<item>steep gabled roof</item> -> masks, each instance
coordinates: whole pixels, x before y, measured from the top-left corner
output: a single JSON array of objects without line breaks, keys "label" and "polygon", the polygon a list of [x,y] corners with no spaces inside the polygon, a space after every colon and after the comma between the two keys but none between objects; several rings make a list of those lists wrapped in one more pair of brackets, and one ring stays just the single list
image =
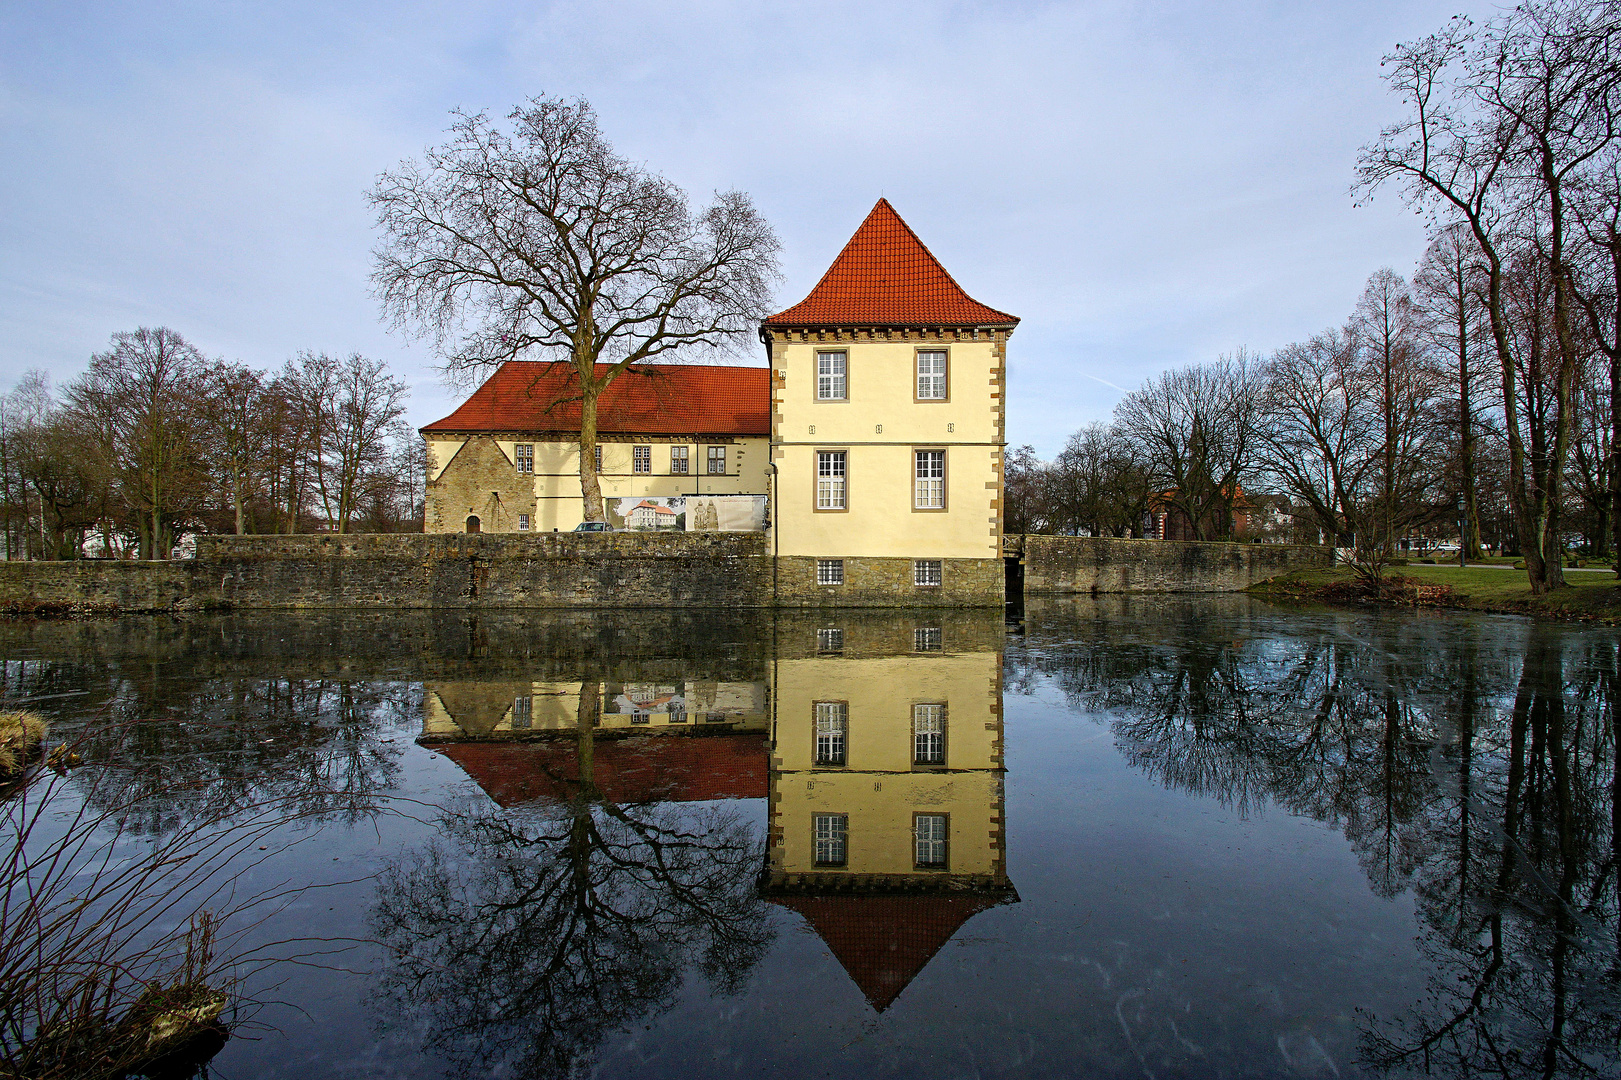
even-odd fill
[{"label": "steep gabled roof", "polygon": [[[769,435],[769,369],[732,366],[688,366],[636,364],[617,377],[601,395],[598,406],[598,432],[605,434],[690,434],[744,436]],[[425,434],[560,432],[578,432],[580,420],[578,378],[569,364],[511,360],[503,365],[450,415],[420,429]],[[599,364],[598,375],[607,368]]]},{"label": "steep gabled roof", "polygon": [[[617,803],[700,801],[767,797],[768,745],[759,732],[723,734],[667,734],[596,740],[592,756],[595,784],[603,799]],[[577,738],[562,737],[527,741],[497,740],[463,741],[424,740],[423,745],[456,763],[500,806],[507,807],[538,801],[563,802],[580,790],[581,770]]]},{"label": "steep gabled roof", "polygon": [[886,200],[882,197],[810,294],[801,302],[763,321],[766,327],[865,326],[1014,326],[1018,318],[977,302],[962,289]]},{"label": "steep gabled roof", "polygon": [[997,895],[837,895],[771,896],[771,901],[802,914],[877,1012],[884,1012],[965,922],[980,912],[1008,901]]}]

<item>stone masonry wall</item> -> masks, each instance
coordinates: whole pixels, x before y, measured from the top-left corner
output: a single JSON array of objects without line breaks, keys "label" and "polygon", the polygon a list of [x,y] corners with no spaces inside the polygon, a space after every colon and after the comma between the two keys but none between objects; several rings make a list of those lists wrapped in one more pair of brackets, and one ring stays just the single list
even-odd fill
[{"label": "stone masonry wall", "polygon": [[1024,541],[1024,594],[1029,597],[1081,594],[1148,592],[1238,592],[1259,581],[1295,570],[1331,566],[1332,549],[1289,545],[1190,542],[1026,535]]},{"label": "stone masonry wall", "polygon": [[777,560],[776,596],[779,607],[1000,607],[1004,602],[1004,568],[1001,559],[942,559],[942,586],[916,586],[913,560],[906,558],[844,558],[845,585],[837,586],[817,585],[817,558],[781,555]]}]

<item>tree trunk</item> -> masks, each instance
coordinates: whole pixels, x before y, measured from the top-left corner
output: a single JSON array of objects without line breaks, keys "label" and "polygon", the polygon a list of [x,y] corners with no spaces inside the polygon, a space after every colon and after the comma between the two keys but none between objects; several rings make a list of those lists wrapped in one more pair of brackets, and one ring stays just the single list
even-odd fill
[{"label": "tree trunk", "polygon": [[593,377],[582,377],[580,445],[580,471],[583,520],[593,522],[606,521],[596,461],[597,437],[597,414],[598,398],[601,388]]}]

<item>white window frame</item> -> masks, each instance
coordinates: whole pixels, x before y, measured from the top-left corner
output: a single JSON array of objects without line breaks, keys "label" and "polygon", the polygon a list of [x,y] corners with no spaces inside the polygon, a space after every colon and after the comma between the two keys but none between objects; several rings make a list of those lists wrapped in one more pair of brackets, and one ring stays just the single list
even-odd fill
[{"label": "white window frame", "polygon": [[816,451],[816,498],[815,509],[819,511],[844,511],[848,509],[848,452],[843,450]]},{"label": "white window frame", "polygon": [[918,703],[913,705],[913,765],[932,766],[944,766],[946,762],[946,706],[942,703]]},{"label": "white window frame", "polygon": [[525,532],[530,531],[531,527],[531,522],[530,515],[526,513],[520,513],[518,516],[518,531]]},{"label": "white window frame", "polygon": [[818,559],[817,564],[817,585],[822,586],[841,586],[845,584],[844,559]]},{"label": "white window frame", "polygon": [[816,630],[817,640],[817,651],[821,653],[838,653],[843,651],[844,643],[844,633],[842,628],[824,628]]},{"label": "white window frame", "polygon": [[689,446],[671,446],[671,475],[688,475],[690,461]]},{"label": "white window frame", "polygon": [[848,814],[819,813],[813,815],[813,852],[814,866],[841,867],[848,864]]},{"label": "white window frame", "polygon": [[[726,464],[726,446],[706,446],[706,461],[707,475],[716,476],[728,475]],[[716,467],[718,461],[719,469]]]},{"label": "white window frame", "polygon": [[843,701],[818,701],[813,703],[814,762],[817,766],[832,767],[844,767],[848,760],[848,703]]},{"label": "white window frame", "polygon": [[516,471],[521,474],[532,474],[534,470],[534,444],[515,444],[514,454]]},{"label": "white window frame", "polygon": [[914,651],[920,652],[937,651],[943,651],[943,639],[942,628],[936,627],[916,627],[914,631]]},{"label": "white window frame", "polygon": [[816,356],[816,400],[821,401],[848,401],[848,351],[817,351]]},{"label": "white window frame", "polygon": [[603,470],[603,446],[599,443],[594,446],[594,453],[595,471],[600,474]]},{"label": "white window frame", "polygon": [[940,587],[943,582],[943,560],[935,559],[919,559],[914,561],[914,586],[919,587],[927,587],[931,588]]},{"label": "white window frame", "polygon": [[943,350],[920,350],[916,353],[915,370],[915,392],[917,401],[948,401],[948,353]]},{"label": "white window frame", "polygon": [[527,729],[532,727],[533,717],[533,695],[520,695],[514,698],[511,719],[511,728],[515,730]]},{"label": "white window frame", "polygon": [[651,445],[633,445],[633,474],[642,475],[648,475],[652,474],[651,455]]},{"label": "white window frame", "polygon": [[949,813],[916,813],[913,822],[915,866],[920,869],[947,869],[949,856]]},{"label": "white window frame", "polygon": [[914,510],[936,511],[946,509],[946,451],[942,449],[914,449]]}]

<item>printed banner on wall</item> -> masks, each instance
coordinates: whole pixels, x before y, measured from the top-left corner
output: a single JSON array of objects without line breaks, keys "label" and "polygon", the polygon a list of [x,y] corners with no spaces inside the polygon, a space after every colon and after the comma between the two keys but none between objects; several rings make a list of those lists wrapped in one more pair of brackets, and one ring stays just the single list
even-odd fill
[{"label": "printed banner on wall", "polygon": [[608,523],[614,530],[635,531],[683,530],[688,531],[761,531],[765,528],[766,500],[765,495],[698,495],[677,497],[612,498],[605,500]]}]

